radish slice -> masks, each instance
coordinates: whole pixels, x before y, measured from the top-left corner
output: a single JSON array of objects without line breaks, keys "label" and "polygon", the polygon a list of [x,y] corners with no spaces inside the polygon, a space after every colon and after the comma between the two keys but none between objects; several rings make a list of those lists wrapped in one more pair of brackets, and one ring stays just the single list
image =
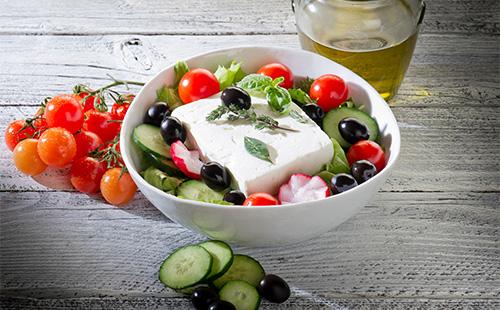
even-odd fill
[{"label": "radish slice", "polygon": [[318,176],[311,177],[311,176],[303,174],[293,174],[290,178],[288,182],[280,187],[278,196],[281,204],[294,203],[317,200],[328,197],[330,194],[329,186]]},{"label": "radish slice", "polygon": [[177,167],[187,176],[194,179],[201,179],[201,170],[203,163],[199,158],[199,152],[196,150],[191,151],[187,149],[185,145],[179,140],[174,143],[170,145],[170,152],[172,160]]}]

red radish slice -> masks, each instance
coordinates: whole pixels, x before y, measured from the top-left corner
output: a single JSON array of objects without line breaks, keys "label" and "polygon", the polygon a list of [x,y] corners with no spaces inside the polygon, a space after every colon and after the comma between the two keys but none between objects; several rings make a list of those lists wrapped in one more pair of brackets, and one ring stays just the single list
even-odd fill
[{"label": "red radish slice", "polygon": [[281,204],[302,202],[318,200],[329,196],[331,194],[327,184],[318,176],[311,177],[311,176],[303,174],[293,174],[290,178],[288,182],[280,187],[278,196]]},{"label": "red radish slice", "polygon": [[187,149],[185,145],[179,140],[174,143],[170,144],[170,153],[173,161],[176,166],[187,176],[194,179],[201,179],[201,170],[203,163],[199,158],[199,152],[196,150],[191,151]]}]

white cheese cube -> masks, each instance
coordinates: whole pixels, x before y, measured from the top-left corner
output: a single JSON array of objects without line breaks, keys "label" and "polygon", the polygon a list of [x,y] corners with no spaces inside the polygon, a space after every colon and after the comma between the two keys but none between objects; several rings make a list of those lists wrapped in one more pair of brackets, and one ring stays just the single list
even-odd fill
[{"label": "white cheese cube", "polygon": [[[258,115],[264,114],[270,116],[279,122],[280,126],[296,129],[298,132],[266,129],[258,130],[247,120],[228,121],[224,115],[220,120],[210,122],[206,120],[207,115],[221,104],[220,94],[181,106],[174,110],[172,115],[182,121],[188,133],[188,145],[199,150],[204,161],[214,161],[226,167],[232,175],[233,179],[232,186],[247,194],[258,192],[276,193],[281,185],[286,182],[293,173],[302,173],[312,175],[317,173],[333,158],[333,147],[330,139],[295,103],[291,108],[301,115],[308,122],[302,123],[288,115],[281,115],[271,110],[265,99],[252,97],[252,107]],[[251,137],[262,141],[268,146],[272,163],[253,156],[246,150],[244,143],[244,137]]]}]

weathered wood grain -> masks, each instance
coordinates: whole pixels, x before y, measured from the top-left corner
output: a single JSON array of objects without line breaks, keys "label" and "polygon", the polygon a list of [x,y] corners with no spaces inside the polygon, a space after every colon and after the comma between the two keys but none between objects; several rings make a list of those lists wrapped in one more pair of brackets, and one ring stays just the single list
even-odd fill
[{"label": "weathered wood grain", "polygon": [[[400,160],[388,181],[383,187],[382,191],[470,191],[479,192],[498,191],[500,187],[500,163],[497,159],[500,148],[498,125],[500,117],[500,109],[486,106],[466,107],[434,107],[414,108],[410,106],[395,106],[393,110],[400,124],[402,136],[402,146]],[[10,151],[0,152],[0,191],[43,191],[48,190],[34,181],[18,172],[12,164]],[[36,111],[36,107],[10,107],[6,106],[0,116],[0,132],[4,131],[6,126],[11,120],[25,117],[31,115]],[[3,136],[0,141],[3,146]]]},{"label": "weathered wood grain", "polygon": [[[122,0],[85,2],[73,0],[68,1],[44,0],[43,4],[35,0],[14,1],[2,0],[1,5],[3,12],[0,16],[0,34],[57,34],[61,35],[78,34],[194,34],[277,34],[295,33],[294,19],[289,0],[241,1],[224,0],[212,1],[199,1],[191,0],[172,3],[159,0],[145,1],[130,1]],[[497,0],[466,1],[462,0],[427,0],[427,10],[422,31],[429,33],[481,33],[497,35],[500,30],[498,19],[500,8]]]},{"label": "weathered wood grain", "polygon": [[[265,249],[236,247],[236,252],[249,254],[260,260],[267,271],[283,275],[294,289],[294,297],[290,303],[291,308],[345,303],[366,306],[399,304],[384,298],[418,300],[422,305],[450,301],[458,304],[463,301],[472,304],[489,298],[492,305],[500,301],[500,252],[499,246],[500,212],[497,193],[385,193],[381,194],[359,214],[336,229],[314,240],[285,248]],[[110,305],[130,304],[142,308],[142,302],[186,306],[186,301],[177,301],[178,294],[162,286],[156,279],[157,270],[163,258],[176,247],[203,239],[165,218],[141,196],[124,208],[116,208],[82,194],[25,192],[21,193],[0,193],[2,204],[0,211],[0,241],[2,248],[0,257],[1,295],[5,301],[18,299],[26,305],[53,306],[87,305],[97,307],[109,297]]]},{"label": "weathered wood grain", "polygon": [[[120,78],[134,79],[145,81],[164,67],[180,59],[216,48],[238,45],[254,44],[295,47],[299,47],[297,37],[293,35],[257,36],[218,36],[214,37],[198,36],[89,36],[82,37],[72,36],[44,36],[38,37],[0,36],[0,105],[36,104],[47,95],[68,91],[74,84],[85,82],[95,85],[104,85],[107,73]],[[496,41],[483,36],[451,35],[422,35],[418,41],[415,56],[398,95],[391,104],[399,106],[487,106],[498,105],[500,101],[500,67],[491,65],[500,60],[500,50]],[[130,41],[137,45],[125,45]]]}]

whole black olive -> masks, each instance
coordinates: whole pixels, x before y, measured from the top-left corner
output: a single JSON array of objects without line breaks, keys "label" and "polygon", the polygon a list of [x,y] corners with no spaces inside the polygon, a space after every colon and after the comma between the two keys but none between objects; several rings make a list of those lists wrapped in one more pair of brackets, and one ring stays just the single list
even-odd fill
[{"label": "whole black olive", "polygon": [[166,103],[162,102],[158,102],[156,103],[150,107],[148,109],[145,116],[144,122],[149,124],[154,125],[159,127],[160,126],[163,119],[171,114],[171,111]]},{"label": "whole black olive", "polygon": [[212,304],[218,301],[219,299],[217,291],[213,288],[208,286],[200,286],[195,289],[191,295],[191,300],[194,307],[198,310],[207,310],[211,304]]},{"label": "whole black olive", "polygon": [[352,164],[351,169],[351,173],[352,175],[356,180],[358,184],[361,184],[376,175],[377,171],[376,167],[370,162],[366,160],[359,160]]},{"label": "whole black olive", "polygon": [[356,119],[352,118],[345,118],[339,122],[338,127],[339,131],[341,135],[348,143],[353,144],[359,141],[364,140],[369,140],[369,135],[367,127]]},{"label": "whole black olive", "polygon": [[215,162],[208,162],[202,166],[201,171],[201,176],[204,182],[211,188],[217,191],[223,190],[229,187],[231,180],[230,175],[227,169],[221,165]]},{"label": "whole black olive", "polygon": [[161,123],[161,134],[165,142],[169,145],[179,140],[182,142],[184,142],[186,138],[186,131],[181,122],[177,118],[170,116],[166,116]]},{"label": "whole black olive", "polygon": [[333,194],[337,194],[346,191],[355,187],[359,184],[357,182],[351,175],[344,173],[340,173],[335,175],[332,179],[331,183],[332,187],[332,192]]},{"label": "whole black olive", "polygon": [[223,200],[229,202],[233,203],[235,205],[242,205],[246,198],[245,194],[238,190],[232,190],[224,194]]},{"label": "whole black olive", "polygon": [[219,300],[209,306],[208,310],[236,310],[235,306],[231,303],[226,301],[220,300]]},{"label": "whole black olive", "polygon": [[239,87],[234,86],[230,86],[223,90],[221,94],[221,99],[224,105],[228,106],[232,104],[238,107],[238,108],[248,110],[251,106],[251,98],[249,94],[243,89]]},{"label": "whole black olive", "polygon": [[271,302],[276,303],[282,303],[288,299],[291,293],[290,289],[287,283],[280,277],[276,275],[271,274],[267,274],[260,282],[257,289],[262,297]]},{"label": "whole black olive", "polygon": [[302,109],[318,126],[322,126],[322,122],[325,115],[324,111],[319,105],[313,103],[302,106]]}]

